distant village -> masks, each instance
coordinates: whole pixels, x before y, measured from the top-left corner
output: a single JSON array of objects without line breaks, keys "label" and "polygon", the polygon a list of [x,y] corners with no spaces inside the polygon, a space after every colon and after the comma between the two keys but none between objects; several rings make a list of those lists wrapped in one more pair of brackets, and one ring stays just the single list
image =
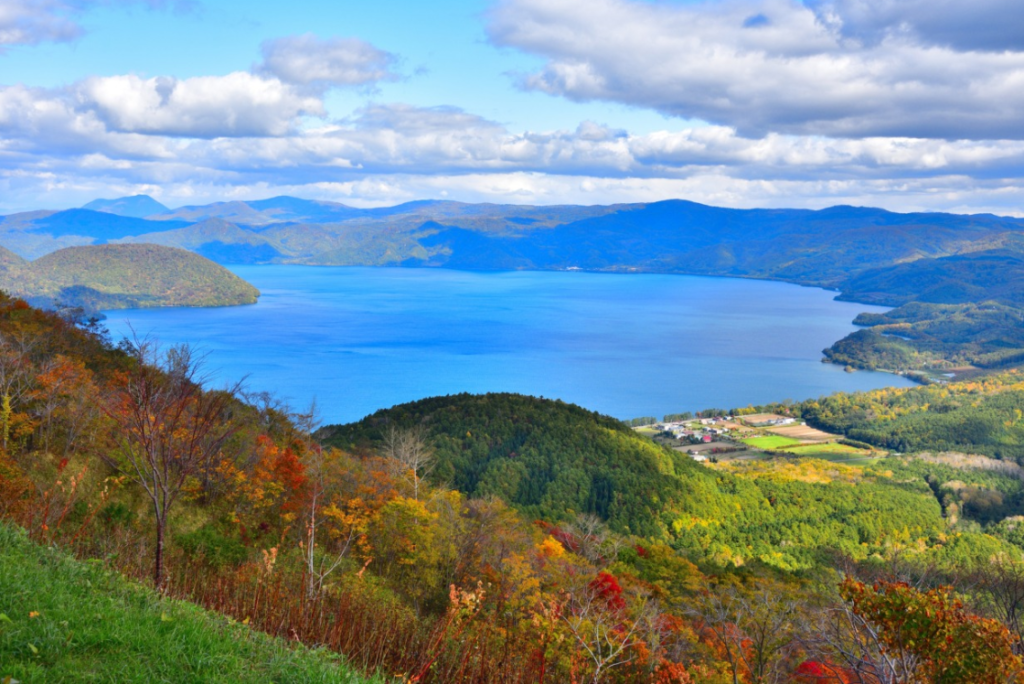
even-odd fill
[{"label": "distant village", "polygon": [[841,436],[815,429],[792,417],[770,413],[753,413],[745,415],[724,415],[709,417],[689,417],[685,413],[682,418],[634,426],[635,430],[646,434],[660,443],[687,454],[697,462],[716,461],[720,458],[762,458],[767,453],[797,456],[804,455],[817,457],[836,456],[830,460],[839,460],[844,456],[852,459],[878,456],[869,450],[844,444]]}]

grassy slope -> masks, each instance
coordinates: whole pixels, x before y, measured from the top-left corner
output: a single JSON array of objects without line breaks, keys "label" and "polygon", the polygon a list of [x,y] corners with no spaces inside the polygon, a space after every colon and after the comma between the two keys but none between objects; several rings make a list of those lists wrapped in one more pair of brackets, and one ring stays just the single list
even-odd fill
[{"label": "grassy slope", "polygon": [[54,299],[63,303],[95,308],[120,308],[158,306],[217,306],[254,303],[259,295],[258,290],[222,267],[202,257],[184,250],[147,244],[82,246],[63,249],[31,262],[12,265],[0,274],[0,287],[19,296]]},{"label": "grassy slope", "polygon": [[96,682],[340,682],[356,684],[367,680],[338,664],[330,654],[297,648],[184,602],[168,600],[97,565],[77,561],[53,549],[44,548],[29,542],[22,531],[0,522],[0,683],[9,677],[25,683]]}]

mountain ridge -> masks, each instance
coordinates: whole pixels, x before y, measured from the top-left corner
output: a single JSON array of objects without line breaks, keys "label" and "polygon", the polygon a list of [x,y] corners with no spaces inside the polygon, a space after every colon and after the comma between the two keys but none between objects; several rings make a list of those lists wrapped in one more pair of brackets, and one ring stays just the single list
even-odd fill
[{"label": "mountain ridge", "polygon": [[169,208],[148,195],[141,194],[132,196],[113,199],[98,199],[86,204],[81,208],[137,218],[144,218],[169,211]]}]

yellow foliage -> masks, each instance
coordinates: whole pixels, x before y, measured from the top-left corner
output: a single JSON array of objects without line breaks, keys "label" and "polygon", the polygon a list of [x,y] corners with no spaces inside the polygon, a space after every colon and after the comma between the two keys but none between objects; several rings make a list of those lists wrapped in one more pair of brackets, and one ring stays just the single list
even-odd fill
[{"label": "yellow foliage", "polygon": [[540,554],[546,558],[560,558],[565,554],[565,550],[561,543],[552,537],[548,536],[537,547]]}]

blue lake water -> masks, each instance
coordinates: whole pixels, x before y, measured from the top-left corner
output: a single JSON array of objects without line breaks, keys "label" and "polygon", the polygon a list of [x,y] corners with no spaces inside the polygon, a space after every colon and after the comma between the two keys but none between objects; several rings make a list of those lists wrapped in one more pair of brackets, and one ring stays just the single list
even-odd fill
[{"label": "blue lake water", "polygon": [[208,354],[207,365],[219,382],[248,376],[248,388],[271,391],[301,409],[315,396],[325,422],[347,422],[398,403],[430,396],[464,392],[508,391],[561,399],[620,418],[816,397],[833,392],[911,385],[906,379],[886,373],[847,373],[838,366],[820,363],[821,350],[855,329],[851,322],[857,313],[881,308],[833,301],[834,292],[776,282],[672,275],[523,272],[483,273],[428,269],[284,266],[237,266],[230,269],[262,290],[257,305],[208,309],[152,309],[108,312],[107,325],[116,341],[133,329],[169,345],[187,341]]}]

